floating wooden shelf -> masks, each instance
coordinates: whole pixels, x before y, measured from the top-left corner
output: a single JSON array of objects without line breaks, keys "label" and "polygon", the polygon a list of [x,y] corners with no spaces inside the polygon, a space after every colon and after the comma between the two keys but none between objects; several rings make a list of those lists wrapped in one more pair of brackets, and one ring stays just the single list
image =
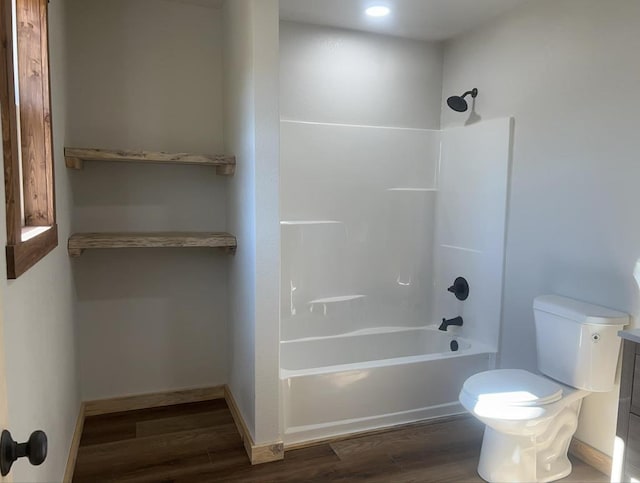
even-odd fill
[{"label": "floating wooden shelf", "polygon": [[236,237],[227,233],[207,232],[151,232],[147,233],[81,233],[72,235],[68,241],[68,252],[71,257],[80,257],[85,249],[142,248],[194,248],[198,247],[213,248],[221,248],[233,253],[237,246]]},{"label": "floating wooden shelf", "polygon": [[83,169],[84,161],[123,162],[194,165],[209,166],[215,167],[218,175],[229,176],[234,175],[236,162],[235,156],[223,155],[215,155],[184,153],[173,153],[138,151],[130,151],[84,148],[65,148],[65,158],[66,166],[71,169]]}]

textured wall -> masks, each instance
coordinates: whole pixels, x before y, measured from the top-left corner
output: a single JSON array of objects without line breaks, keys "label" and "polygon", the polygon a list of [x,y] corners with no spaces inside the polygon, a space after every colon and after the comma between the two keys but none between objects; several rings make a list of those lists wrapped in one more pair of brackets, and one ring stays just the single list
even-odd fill
[{"label": "textured wall", "polygon": [[[473,118],[515,117],[515,128],[507,239],[504,311],[502,329],[502,367],[537,368],[532,303],[535,296],[545,293],[556,293],[637,314],[638,296],[631,272],[640,252],[640,236],[636,202],[640,170],[637,135],[640,98],[629,94],[640,88],[640,63],[632,62],[640,42],[640,2],[628,0],[605,2],[597,0],[543,0],[529,3],[446,45],[444,72],[444,98],[477,86],[480,91]],[[605,452],[611,454],[616,420],[618,391],[590,396],[584,404],[577,437]],[[462,123],[469,119],[444,107],[441,121],[444,127]]]},{"label": "textured wall", "polygon": [[281,21],[280,49],[281,79],[281,119],[288,120],[433,129],[439,129],[442,77],[442,50],[440,44],[410,40],[340,29]]}]

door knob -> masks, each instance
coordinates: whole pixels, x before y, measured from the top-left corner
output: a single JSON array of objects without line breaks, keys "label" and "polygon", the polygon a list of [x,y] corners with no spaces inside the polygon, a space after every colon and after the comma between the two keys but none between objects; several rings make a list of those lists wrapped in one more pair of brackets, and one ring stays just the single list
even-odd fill
[{"label": "door knob", "polygon": [[0,475],[5,476],[9,473],[13,463],[18,459],[24,457],[28,457],[30,463],[35,466],[42,464],[45,460],[47,455],[47,435],[42,431],[36,431],[32,433],[28,441],[24,443],[18,443],[14,441],[9,431],[3,430],[0,440]]}]

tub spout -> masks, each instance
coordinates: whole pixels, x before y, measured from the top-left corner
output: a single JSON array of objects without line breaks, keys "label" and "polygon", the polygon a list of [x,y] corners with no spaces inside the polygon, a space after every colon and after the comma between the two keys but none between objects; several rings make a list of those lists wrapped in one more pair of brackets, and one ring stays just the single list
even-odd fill
[{"label": "tub spout", "polygon": [[439,328],[439,330],[443,331],[447,331],[447,330],[449,326],[463,326],[463,317],[459,316],[448,320],[444,318],[443,317],[442,322]]}]

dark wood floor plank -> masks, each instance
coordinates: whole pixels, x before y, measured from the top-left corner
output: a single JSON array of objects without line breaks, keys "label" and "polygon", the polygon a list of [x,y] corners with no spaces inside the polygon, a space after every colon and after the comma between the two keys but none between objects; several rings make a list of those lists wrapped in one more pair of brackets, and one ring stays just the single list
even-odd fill
[{"label": "dark wood floor plank", "polygon": [[89,417],[85,420],[80,447],[96,444],[101,444],[135,438],[138,425],[148,422],[153,422],[176,417],[196,416],[201,414],[210,412],[220,414],[223,421],[227,422],[231,419],[225,400],[217,400],[157,408],[147,409]]},{"label": "dark wood floor plank", "polygon": [[128,419],[117,419],[105,424],[101,421],[92,421],[88,417],[84,424],[80,445],[82,447],[98,444],[120,441],[126,439],[131,439],[136,437],[136,421]]},{"label": "dark wood floor plank", "polygon": [[208,453],[204,452],[199,454],[187,457],[161,462],[130,470],[118,471],[113,474],[114,480],[120,483],[144,483],[164,481],[172,481],[178,478],[193,476],[211,469],[212,467]]},{"label": "dark wood floor plank", "polygon": [[221,409],[217,411],[177,416],[147,421],[138,422],[135,426],[135,433],[136,437],[142,437],[158,435],[182,431],[186,430],[199,429],[229,424],[233,424],[233,419],[229,411]]},{"label": "dark wood floor plank", "polygon": [[358,454],[375,455],[395,454],[396,451],[404,452],[420,450],[429,447],[437,448],[448,443],[474,441],[481,440],[484,429],[482,425],[469,418],[464,418],[444,423],[430,422],[384,433],[384,437],[378,435],[358,437],[331,443],[332,448],[341,459],[353,457]]},{"label": "dark wood floor plank", "polygon": [[108,471],[111,475],[119,471],[126,471],[151,465],[164,461],[229,447],[240,444],[240,438],[234,424],[227,424],[213,428],[208,428],[132,439],[98,445],[80,447],[78,454],[77,472],[79,476],[98,475]]},{"label": "dark wood floor plank", "polygon": [[[375,434],[350,438],[287,452],[284,460],[264,465],[251,466],[225,401],[215,401],[92,417],[86,420],[74,478],[75,483],[123,482],[127,483],[234,482],[365,482],[370,483],[481,482],[477,470],[484,426],[473,418],[455,418],[444,421],[422,423]],[[574,471],[564,482],[602,483],[608,481],[607,477],[580,461],[573,460]]]},{"label": "dark wood floor plank", "polygon": [[107,422],[121,419],[139,422],[186,415],[228,409],[224,399],[213,400],[176,405],[130,411],[94,416],[90,416],[86,421]]},{"label": "dark wood floor plank", "polygon": [[331,470],[321,475],[323,481],[343,482],[360,481],[393,481],[401,469],[388,457],[378,457],[372,458],[337,462]]},{"label": "dark wood floor plank", "polygon": [[399,472],[394,480],[394,483],[421,483],[425,482],[452,483],[480,483],[484,481],[477,475],[477,458],[470,459],[462,454],[457,460],[443,464],[430,466],[431,465],[417,465],[413,467],[405,467]]},{"label": "dark wood floor plank", "polygon": [[478,441],[470,441],[465,444],[448,445],[439,450],[431,449],[424,451],[411,452],[404,454],[398,454],[391,459],[402,468],[399,480],[404,481],[426,481],[430,477],[437,477],[437,481],[481,481],[476,472],[480,450],[480,445]]},{"label": "dark wood floor plank", "polygon": [[321,445],[303,449],[290,453],[291,458],[263,465],[251,466],[243,450],[237,451],[210,453],[214,469],[187,477],[174,480],[188,482],[190,477],[194,477],[193,481],[286,481],[312,481],[314,474],[325,472],[340,461],[328,445]]}]

